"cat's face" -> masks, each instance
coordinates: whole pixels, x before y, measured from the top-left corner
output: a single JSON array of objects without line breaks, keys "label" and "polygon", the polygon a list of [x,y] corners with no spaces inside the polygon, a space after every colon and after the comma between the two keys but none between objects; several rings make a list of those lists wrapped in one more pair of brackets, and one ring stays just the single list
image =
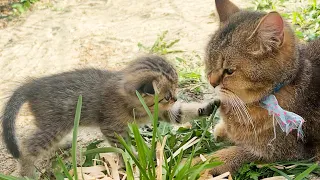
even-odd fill
[{"label": "cat's face", "polygon": [[141,107],[141,104],[139,100],[136,95],[136,90],[140,93],[149,109],[153,112],[155,103],[155,93],[159,94],[158,95],[158,104],[159,116],[162,116],[162,114],[169,110],[176,101],[176,92],[178,85],[178,76],[175,69],[171,64],[161,57],[157,56],[148,56],[144,57],[140,57],[135,61],[128,65],[128,67],[124,70],[125,74],[125,81],[124,85],[127,93],[135,107]]},{"label": "cat's face", "polygon": [[160,112],[165,111],[171,108],[173,104],[177,101],[176,95],[177,87],[177,81],[172,82],[166,77],[162,75],[156,77],[150,82],[148,82],[140,87],[138,90],[141,93],[144,100],[150,109],[152,110],[154,109],[155,99],[155,94],[157,91],[158,97],[158,107]]},{"label": "cat's face", "polygon": [[222,101],[226,101],[239,98],[246,104],[260,101],[265,96],[272,92],[276,85],[285,81],[296,68],[296,63],[293,59],[295,46],[294,37],[292,31],[287,26],[280,15],[275,12],[267,13],[242,11],[228,0],[216,0],[216,5],[220,20],[220,27],[212,37],[207,47],[205,62],[207,78],[210,83],[215,89]]}]

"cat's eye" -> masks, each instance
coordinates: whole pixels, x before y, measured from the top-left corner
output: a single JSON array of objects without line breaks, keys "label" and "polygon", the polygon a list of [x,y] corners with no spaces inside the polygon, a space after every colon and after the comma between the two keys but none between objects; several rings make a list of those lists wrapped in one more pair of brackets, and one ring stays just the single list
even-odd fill
[{"label": "cat's eye", "polygon": [[176,102],[177,100],[178,99],[174,96],[173,96],[171,92],[169,92],[165,95],[164,99],[168,102],[171,101]]},{"label": "cat's eye", "polygon": [[229,75],[232,75],[234,73],[235,69],[233,69],[227,68],[229,69],[225,69],[225,73]]},{"label": "cat's eye", "polygon": [[165,100],[169,101],[171,98],[170,92],[169,94],[168,92],[165,96]]},{"label": "cat's eye", "polygon": [[141,86],[140,88],[140,92],[142,92],[146,94],[153,95],[155,94],[154,87],[153,89],[153,84],[149,82],[150,83],[147,83]]}]

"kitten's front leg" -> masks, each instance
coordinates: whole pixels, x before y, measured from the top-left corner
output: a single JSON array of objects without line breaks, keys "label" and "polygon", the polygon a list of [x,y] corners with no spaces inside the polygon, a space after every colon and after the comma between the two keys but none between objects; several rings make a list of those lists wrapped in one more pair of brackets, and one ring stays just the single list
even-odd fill
[{"label": "kitten's front leg", "polygon": [[[212,169],[210,169],[209,173],[213,175],[219,175],[226,172],[234,173],[235,172],[244,164],[249,162],[253,162],[258,160],[260,159],[245,149],[239,146],[233,146],[226,148],[215,152],[215,153],[205,156],[208,160],[212,159],[214,160],[223,162],[223,164]],[[201,161],[200,158],[195,158],[192,163],[195,164],[199,163]]]}]

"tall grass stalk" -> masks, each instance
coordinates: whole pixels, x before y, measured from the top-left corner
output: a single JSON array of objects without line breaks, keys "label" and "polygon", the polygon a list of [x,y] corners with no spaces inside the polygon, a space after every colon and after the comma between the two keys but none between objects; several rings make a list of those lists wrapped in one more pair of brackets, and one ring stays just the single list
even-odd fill
[{"label": "tall grass stalk", "polygon": [[77,140],[78,130],[80,119],[81,114],[82,100],[82,95],[80,95],[78,99],[76,110],[74,121],[73,135],[72,146],[72,162],[74,174],[74,178],[77,180],[78,179],[77,166],[76,156],[77,144]]}]

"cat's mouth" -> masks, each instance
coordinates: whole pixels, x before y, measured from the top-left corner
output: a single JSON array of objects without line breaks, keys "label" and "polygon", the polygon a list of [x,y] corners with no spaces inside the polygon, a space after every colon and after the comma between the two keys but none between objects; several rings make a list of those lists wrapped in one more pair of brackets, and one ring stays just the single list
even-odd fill
[{"label": "cat's mouth", "polygon": [[217,87],[218,88],[217,91],[216,91],[219,98],[222,102],[228,101],[229,100],[235,97],[235,96],[238,97],[235,93],[230,90],[229,90],[225,88]]},{"label": "cat's mouth", "polygon": [[221,102],[226,106],[222,106],[224,107],[224,111],[227,113],[231,112],[235,114],[236,115],[239,122],[247,124],[252,124],[252,118],[248,111],[248,102],[243,101],[241,98],[231,91],[227,89],[221,87],[220,92]]},{"label": "cat's mouth", "polygon": [[217,92],[218,95],[222,102],[234,101],[238,101],[245,105],[254,104],[259,103],[262,98],[268,95],[268,92],[264,93],[263,93],[260,91],[250,91],[250,93],[249,93],[246,91],[242,92],[239,94],[237,94],[231,90],[224,88],[219,88]]}]

